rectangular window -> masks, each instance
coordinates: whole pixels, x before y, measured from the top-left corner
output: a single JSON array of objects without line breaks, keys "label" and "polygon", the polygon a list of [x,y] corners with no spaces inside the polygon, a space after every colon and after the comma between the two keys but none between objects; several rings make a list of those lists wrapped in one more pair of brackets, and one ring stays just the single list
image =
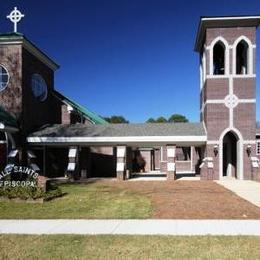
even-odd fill
[{"label": "rectangular window", "polygon": [[176,147],[176,160],[179,161],[190,161],[191,159],[191,147]]},{"label": "rectangular window", "polygon": [[259,155],[260,155],[260,140],[257,140],[256,145],[256,154]]}]

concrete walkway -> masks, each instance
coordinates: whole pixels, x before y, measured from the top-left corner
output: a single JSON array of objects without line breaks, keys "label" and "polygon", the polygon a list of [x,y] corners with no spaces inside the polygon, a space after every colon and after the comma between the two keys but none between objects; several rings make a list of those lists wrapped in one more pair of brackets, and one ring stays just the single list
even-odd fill
[{"label": "concrete walkway", "polygon": [[0,234],[33,234],[37,235],[46,234],[80,234],[97,235],[102,234],[117,235],[121,234],[132,235],[249,235],[260,236],[260,220],[155,220],[150,219],[146,220],[0,220]]},{"label": "concrete walkway", "polygon": [[230,190],[239,196],[253,204],[259,207],[260,207],[260,182],[242,180],[228,179],[229,180],[225,180],[215,181],[219,184]]}]

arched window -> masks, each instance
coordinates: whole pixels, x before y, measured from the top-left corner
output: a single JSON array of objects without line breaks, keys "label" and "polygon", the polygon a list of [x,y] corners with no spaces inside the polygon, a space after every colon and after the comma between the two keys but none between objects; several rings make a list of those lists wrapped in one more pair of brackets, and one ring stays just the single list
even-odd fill
[{"label": "arched window", "polygon": [[220,41],[219,41],[214,45],[213,52],[213,74],[216,75],[224,75],[225,73],[225,48],[224,44]]},{"label": "arched window", "polygon": [[242,40],[237,44],[236,51],[236,74],[241,74],[243,75],[248,74],[248,53],[249,47],[247,42],[243,40]]}]

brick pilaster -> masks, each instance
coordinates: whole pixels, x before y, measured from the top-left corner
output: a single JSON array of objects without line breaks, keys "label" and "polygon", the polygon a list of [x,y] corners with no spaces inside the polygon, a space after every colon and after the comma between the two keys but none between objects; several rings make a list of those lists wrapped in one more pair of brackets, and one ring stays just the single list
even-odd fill
[{"label": "brick pilaster", "polygon": [[167,148],[167,179],[170,180],[175,180],[176,178],[176,146],[174,145],[168,145]]},{"label": "brick pilaster", "polygon": [[117,166],[116,164],[117,178],[119,180],[124,180],[125,178],[126,165],[125,161],[126,157],[126,147],[124,146],[117,146]]}]

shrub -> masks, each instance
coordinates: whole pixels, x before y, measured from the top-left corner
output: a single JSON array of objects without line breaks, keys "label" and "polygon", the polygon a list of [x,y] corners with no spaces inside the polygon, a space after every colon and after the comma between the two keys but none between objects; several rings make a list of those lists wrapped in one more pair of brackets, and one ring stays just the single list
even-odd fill
[{"label": "shrub", "polygon": [[3,197],[11,199],[17,198],[25,200],[30,199],[38,199],[42,198],[45,200],[50,200],[54,198],[62,196],[63,194],[60,188],[55,185],[50,185],[48,192],[44,192],[41,188],[37,187],[1,187],[0,190],[0,197]]}]

